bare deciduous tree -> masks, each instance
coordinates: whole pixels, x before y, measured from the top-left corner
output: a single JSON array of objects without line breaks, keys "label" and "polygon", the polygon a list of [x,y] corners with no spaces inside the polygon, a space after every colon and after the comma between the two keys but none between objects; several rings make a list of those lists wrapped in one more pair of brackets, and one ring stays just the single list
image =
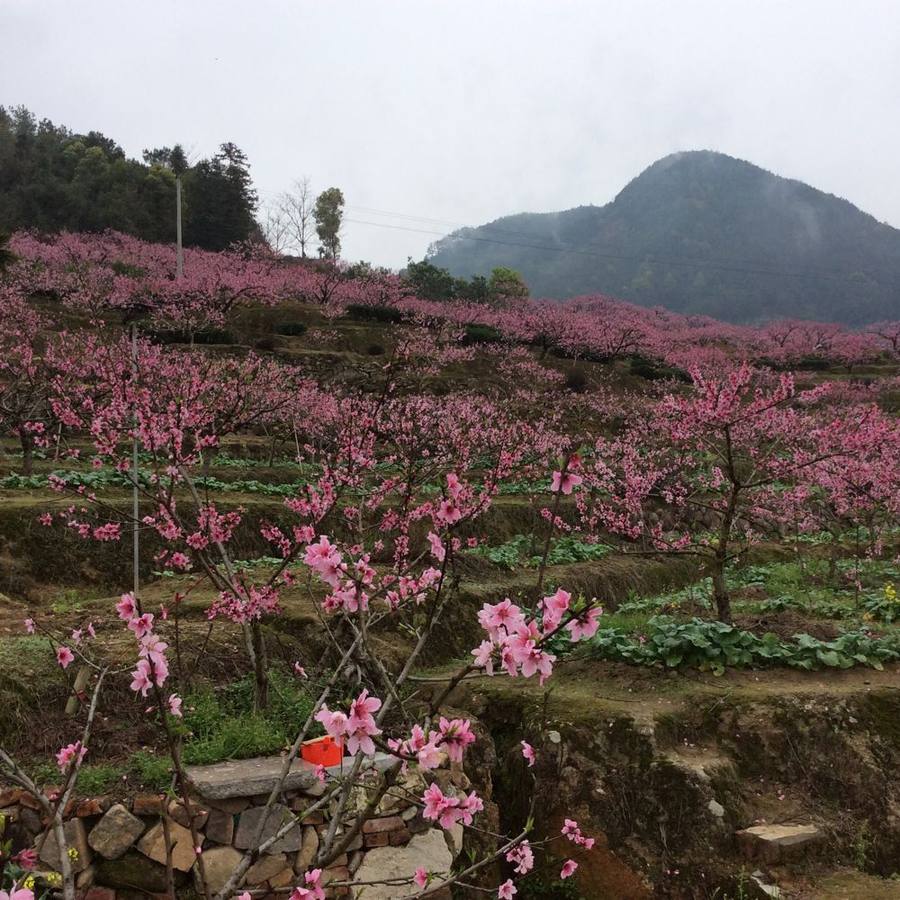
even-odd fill
[{"label": "bare deciduous tree", "polygon": [[290,226],[287,217],[279,205],[267,208],[264,220],[260,223],[263,233],[270,248],[277,254],[283,254],[292,247],[293,243]]},{"label": "bare deciduous tree", "polygon": [[313,211],[315,203],[315,197],[308,177],[304,176],[294,182],[293,188],[280,194],[277,203],[278,212],[284,221],[289,242],[291,246],[299,251],[302,258],[308,257],[307,248],[313,239],[314,231]]}]

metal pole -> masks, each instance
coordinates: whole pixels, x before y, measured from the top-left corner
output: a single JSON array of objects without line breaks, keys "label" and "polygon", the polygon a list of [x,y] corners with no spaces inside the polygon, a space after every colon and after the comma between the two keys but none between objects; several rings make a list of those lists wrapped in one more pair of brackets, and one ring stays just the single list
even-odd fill
[{"label": "metal pole", "polygon": [[183,274],[183,257],[182,234],[182,187],[180,175],[176,175],[176,232],[177,254],[176,277],[181,280]]},{"label": "metal pole", "polygon": [[[139,498],[138,487],[139,461],[138,456],[137,411],[135,408],[134,421],[133,448],[132,454],[133,502],[133,592],[135,600],[137,600],[140,580],[139,521]],[[137,342],[137,325],[133,321],[131,339],[133,388],[136,392],[138,365]]]}]

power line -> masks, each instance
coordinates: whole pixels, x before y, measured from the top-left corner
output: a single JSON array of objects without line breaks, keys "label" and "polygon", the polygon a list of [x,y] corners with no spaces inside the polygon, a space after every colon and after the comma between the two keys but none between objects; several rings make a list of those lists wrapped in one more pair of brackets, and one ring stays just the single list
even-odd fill
[{"label": "power line", "polygon": [[[847,277],[841,272],[793,272],[782,270],[730,266],[708,261],[691,261],[660,258],[660,257],[602,253],[570,247],[530,244],[468,235],[454,236],[455,240],[466,240],[550,252],[566,253],[594,258],[621,261],[657,263],[695,269],[699,268],[743,274],[815,279],[820,278],[842,278]],[[347,218],[343,220],[350,223],[445,237],[445,232],[433,231],[409,226]]]},{"label": "power line", "polygon": [[[616,254],[598,250],[603,245],[596,243],[577,245],[561,241],[553,245],[485,237],[466,234],[461,235],[406,225],[346,218],[343,220],[349,223],[429,235],[441,238],[451,237],[458,241],[465,240],[546,252],[566,253],[592,258],[624,262],[652,263],[690,269],[700,269],[750,275],[761,275],[805,279],[845,279],[847,274],[838,270],[810,269],[803,271],[792,271],[767,267],[755,261],[732,258],[713,259],[690,257],[671,258],[652,255]],[[369,207],[347,204],[345,209],[405,220],[409,222],[451,226],[456,229],[476,230],[519,237],[532,238],[530,233],[512,229],[507,229],[491,224],[474,227],[457,221],[390,211]],[[892,272],[873,270],[891,281],[896,287],[900,286]],[[275,191],[263,190],[264,193],[275,195]]]},{"label": "power line", "polygon": [[[711,258],[695,257],[664,257],[651,254],[643,255],[615,254],[601,252],[591,254],[588,248],[602,248],[604,244],[593,242],[578,244],[558,240],[555,245],[529,244],[526,248],[557,252],[571,252],[581,255],[593,255],[598,258],[622,261],[653,262],[661,264],[693,268],[705,268],[749,274],[771,274],[802,278],[846,278],[846,273],[839,270],[815,268],[802,271],[788,271],[767,267],[765,262],[755,259],[728,257]],[[533,238],[533,233],[499,227],[491,223],[480,226],[472,226],[450,220],[432,218],[347,204],[346,208],[411,221],[452,226],[470,231],[474,230],[518,237]],[[518,243],[466,234],[458,235],[423,230],[419,232],[457,239],[504,244],[511,246],[526,246]],[[356,223],[382,227],[402,228],[398,225],[347,219]],[[893,281],[897,278],[893,272],[869,268],[868,272],[882,275]],[[420,229],[406,228],[402,230],[416,231]],[[535,215],[553,215],[544,212]]]}]

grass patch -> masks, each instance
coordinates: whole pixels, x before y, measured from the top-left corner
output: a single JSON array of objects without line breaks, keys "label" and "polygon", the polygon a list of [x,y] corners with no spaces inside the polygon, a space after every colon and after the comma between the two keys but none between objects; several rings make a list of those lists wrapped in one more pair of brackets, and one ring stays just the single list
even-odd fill
[{"label": "grass patch", "polygon": [[[819,619],[829,619],[844,622],[850,620],[861,626],[873,621],[886,624],[900,621],[900,607],[896,588],[900,583],[900,566],[892,560],[862,559],[838,559],[834,573],[830,572],[828,560],[808,558],[803,561],[774,562],[731,569],[726,574],[735,612],[766,615],[793,611]],[[630,595],[618,608],[618,612],[682,616],[702,610],[711,610],[712,583],[708,577],[682,589],[649,596]],[[752,599],[744,596],[748,591],[758,593]]]},{"label": "grass patch", "polygon": [[60,701],[67,695],[67,689],[47,640],[38,636],[21,635],[4,638],[0,643],[0,734],[10,734],[32,721],[34,710],[48,703]]},{"label": "grass patch", "polygon": [[62,591],[51,603],[50,608],[53,613],[58,614],[63,614],[78,613],[82,612],[87,601],[91,599],[89,595],[84,591],[79,589],[71,588]]},{"label": "grass patch", "polygon": [[185,697],[183,727],[185,734],[184,759],[187,764],[204,765],[230,759],[237,759],[276,753],[291,743],[313,707],[313,702],[296,678],[274,670],[270,674],[269,708],[260,714],[253,710],[253,680],[248,676],[218,690],[207,688]]},{"label": "grass patch", "polygon": [[133,754],[127,768],[128,775],[136,781],[140,787],[151,792],[160,792],[168,789],[172,780],[172,762],[168,755],[158,755],[146,750],[141,750]]},{"label": "grass patch", "polygon": [[[228,760],[275,754],[292,743],[315,704],[297,678],[274,669],[270,673],[270,706],[263,714],[253,712],[253,681],[251,675],[221,688],[208,687],[184,696],[184,717],[178,725],[183,739],[182,757],[186,765],[206,765]],[[133,753],[126,763],[85,764],[81,769],[77,786],[79,797],[109,793],[125,781],[130,789],[164,791],[170,787],[172,764],[168,752],[143,749]],[[60,770],[51,762],[42,761],[30,767],[29,772],[39,785],[54,785],[60,782]],[[323,732],[317,724],[309,736],[317,736]],[[37,642],[33,637],[21,641]],[[0,684],[4,675],[0,670]]]}]

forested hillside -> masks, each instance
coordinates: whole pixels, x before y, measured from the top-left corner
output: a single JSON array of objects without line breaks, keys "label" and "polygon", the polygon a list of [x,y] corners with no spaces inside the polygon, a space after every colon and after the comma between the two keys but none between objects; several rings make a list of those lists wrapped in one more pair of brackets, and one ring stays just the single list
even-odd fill
[{"label": "forested hillside", "polygon": [[434,244],[428,260],[458,276],[484,275],[500,264],[522,272],[533,296],[564,297],[601,292],[648,306],[661,305],[678,312],[705,314],[735,322],[755,322],[784,316],[859,324],[896,316],[900,303],[900,232],[866,214],[847,201],[722,154],[704,151],[674,154],[654,163],[605,206],[585,206],[556,213],[511,215],[480,227],[459,230]]},{"label": "forested hillside", "polygon": [[239,148],[229,142],[221,145],[218,154],[190,165],[179,147],[144,150],[143,161],[128,158],[124,150],[112,139],[95,130],[81,135],[45,119],[39,120],[25,107],[0,108],[0,232],[32,227],[43,232],[117,230],[151,241],[175,240],[175,172],[184,173],[184,241],[188,245],[216,251],[253,235],[257,227],[255,221],[256,197],[251,184],[248,161]]}]

